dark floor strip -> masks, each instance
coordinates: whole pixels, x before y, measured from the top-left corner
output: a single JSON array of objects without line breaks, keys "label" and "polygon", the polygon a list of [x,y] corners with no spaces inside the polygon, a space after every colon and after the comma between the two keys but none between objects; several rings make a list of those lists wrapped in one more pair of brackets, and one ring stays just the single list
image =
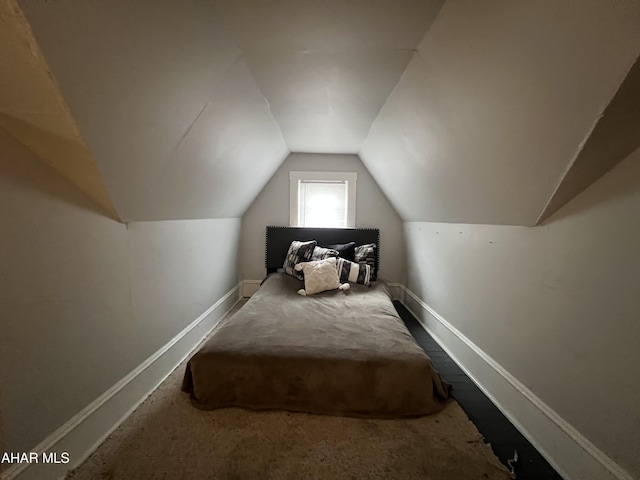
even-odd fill
[{"label": "dark floor strip", "polygon": [[426,351],[442,378],[453,386],[453,396],[492,448],[494,452],[503,464],[508,465],[507,461],[514,457],[514,450],[518,452],[518,461],[515,465],[516,480],[562,480],[561,476],[552,468],[544,458],[509,421],[468,377],[424,329],[401,302],[394,302],[397,310],[411,333],[416,339],[419,345]]}]

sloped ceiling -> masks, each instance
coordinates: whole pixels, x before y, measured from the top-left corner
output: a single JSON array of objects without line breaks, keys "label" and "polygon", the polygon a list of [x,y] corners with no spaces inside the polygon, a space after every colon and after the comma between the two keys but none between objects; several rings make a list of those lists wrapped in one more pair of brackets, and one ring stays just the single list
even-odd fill
[{"label": "sloped ceiling", "polygon": [[84,142],[61,94],[31,33],[30,27],[14,0],[5,0],[0,3],[0,63],[2,70],[0,77],[0,126],[35,153],[42,160],[94,200],[105,214],[113,218],[118,218],[105,187],[96,162]]},{"label": "sloped ceiling", "polygon": [[621,85],[614,97],[598,120],[589,137],[583,145],[573,163],[569,167],[539,219],[538,223],[545,221],[578,193],[582,191],[607,172],[614,166],[640,147],[640,60],[636,62]]},{"label": "sloped ceiling", "polygon": [[332,153],[357,153],[376,115],[394,87],[443,2],[439,0],[418,1],[414,0],[352,0],[306,1],[292,0],[269,2],[250,0],[230,0],[218,2],[221,23],[243,52],[260,88],[268,100],[290,150],[297,152]]},{"label": "sloped ceiling", "polygon": [[125,221],[241,216],[290,151],[357,152],[377,114],[443,2],[366,0],[350,1],[283,0],[275,2],[172,0],[137,1],[65,0],[49,2],[26,0],[20,2],[63,94],[99,166],[116,208]]},{"label": "sloped ceiling", "polygon": [[[29,23],[82,135],[99,168],[113,204],[124,221],[233,217],[242,215],[289,152],[358,153],[404,220],[531,225],[561,205],[617,162],[606,144],[619,141],[614,133],[599,136],[597,149],[587,143],[603,114],[640,53],[640,2],[515,2],[511,0],[464,1],[386,0],[208,0],[109,0],[19,0]],[[585,150],[605,152],[602,160],[589,160]],[[617,131],[624,114],[602,131]],[[588,181],[575,182],[576,172],[584,171]]]},{"label": "sloped ceiling", "polygon": [[374,123],[360,153],[362,160],[405,220],[470,223],[531,225],[535,223],[640,52],[640,3],[588,0],[577,2],[451,1],[446,2],[397,86]]},{"label": "sloped ceiling", "polygon": [[58,2],[25,1],[21,3],[39,43],[85,138],[101,169],[107,188],[120,215],[126,221],[234,217],[241,215],[288,153],[278,126],[235,44],[216,28],[216,14],[209,1],[87,1],[63,0]]}]

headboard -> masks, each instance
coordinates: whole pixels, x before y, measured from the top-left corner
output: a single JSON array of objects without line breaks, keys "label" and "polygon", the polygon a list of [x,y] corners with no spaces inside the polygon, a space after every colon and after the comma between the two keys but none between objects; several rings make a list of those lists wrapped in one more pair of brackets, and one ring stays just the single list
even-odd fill
[{"label": "headboard", "polygon": [[301,241],[316,240],[319,246],[355,242],[356,246],[372,243],[376,243],[376,272],[378,272],[380,247],[379,242],[379,229],[375,228],[314,228],[300,227],[266,226],[266,244],[265,263],[267,275],[274,272],[282,267],[291,242],[295,240]]}]

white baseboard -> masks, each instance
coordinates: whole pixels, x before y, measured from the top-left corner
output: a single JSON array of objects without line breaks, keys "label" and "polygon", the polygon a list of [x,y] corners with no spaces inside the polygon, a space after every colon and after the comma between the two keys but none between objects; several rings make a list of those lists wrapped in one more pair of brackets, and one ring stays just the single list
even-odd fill
[{"label": "white baseboard", "polygon": [[565,480],[633,480],[633,477],[593,444],[482,350],[411,291],[402,286],[403,291],[403,303],[427,331],[472,380],[546,459]]},{"label": "white baseboard", "polygon": [[68,452],[70,461],[66,464],[21,463],[13,465],[2,474],[2,480],[52,480],[65,477],[67,471],[81,464],[144,400],[193,350],[224,316],[239,300],[240,284],[238,284],[163,347],[85,408],[73,417],[32,450],[42,460],[42,453],[57,452],[59,459],[62,452]]},{"label": "white baseboard", "polygon": [[263,280],[244,280],[240,283],[242,283],[242,297],[246,298],[250,297],[258,291]]},{"label": "white baseboard", "polygon": [[393,283],[387,282],[387,284],[390,288],[393,300],[399,300],[404,303],[404,287],[402,284],[398,283]]},{"label": "white baseboard", "polygon": [[[412,292],[400,284],[390,283],[393,298],[401,300],[427,331],[505,415],[542,454],[566,480],[634,480],[631,476],[490,357]],[[192,351],[199,342],[237,302],[240,295],[251,296],[259,288],[260,280],[245,280],[235,287],[163,347],[128,375],[67,422],[32,450],[42,459],[42,452],[69,452],[69,464],[15,464],[3,472],[2,480],[45,480],[63,478],[68,470],[82,463]]]}]

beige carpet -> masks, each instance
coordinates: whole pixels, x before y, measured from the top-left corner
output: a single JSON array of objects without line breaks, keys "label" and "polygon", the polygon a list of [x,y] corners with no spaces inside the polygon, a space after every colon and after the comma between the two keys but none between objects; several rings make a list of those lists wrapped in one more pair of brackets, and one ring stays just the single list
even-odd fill
[{"label": "beige carpet", "polygon": [[509,475],[456,402],[451,401],[441,413],[421,418],[404,420],[378,420],[346,418],[283,412],[253,412],[235,408],[210,411],[198,410],[191,405],[188,396],[179,390],[185,366],[183,364],[79,467],[68,474],[67,478],[77,480],[191,479],[428,479],[437,480],[510,479]]}]

